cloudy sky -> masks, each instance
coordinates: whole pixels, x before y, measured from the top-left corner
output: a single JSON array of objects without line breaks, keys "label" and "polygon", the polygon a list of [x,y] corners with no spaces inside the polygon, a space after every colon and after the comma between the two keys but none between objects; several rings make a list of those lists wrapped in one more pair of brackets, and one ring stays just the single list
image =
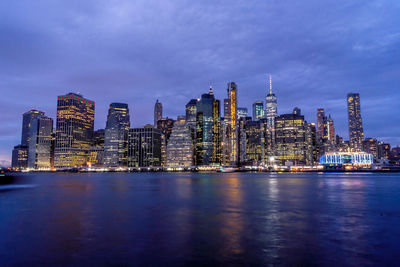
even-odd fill
[{"label": "cloudy sky", "polygon": [[20,142],[22,113],[32,108],[40,109],[55,119],[56,96],[70,92],[79,92],[96,102],[95,129],[104,128],[108,105],[112,102],[124,102],[129,104],[133,127],[139,127],[153,121],[153,107],[157,98],[163,103],[165,116],[174,117],[184,113],[184,105],[192,98],[196,98],[207,91],[211,81],[217,98],[224,99],[228,80],[238,83],[238,105],[251,109],[252,102],[265,99],[268,75],[272,73],[274,90],[278,98],[278,113],[288,113],[296,106],[301,108],[307,121],[314,122],[317,108],[322,107],[332,115],[338,133],[348,139],[347,126],[346,93],[360,92],[365,135],[400,146],[400,0],[374,1],[329,0],[297,1],[275,0],[251,1],[166,1],[76,0],[62,1],[2,0],[0,4],[0,138],[0,162],[10,161],[12,147]]}]

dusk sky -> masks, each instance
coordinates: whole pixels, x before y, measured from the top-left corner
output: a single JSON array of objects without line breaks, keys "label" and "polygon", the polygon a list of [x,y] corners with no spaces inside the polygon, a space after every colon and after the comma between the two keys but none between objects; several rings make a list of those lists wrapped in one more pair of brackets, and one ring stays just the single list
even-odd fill
[{"label": "dusk sky", "polygon": [[96,0],[42,1],[2,0],[0,4],[0,110],[0,165],[10,163],[12,147],[20,143],[21,136],[22,114],[32,108],[42,110],[55,121],[57,96],[72,92],[80,92],[83,96],[96,102],[95,129],[104,128],[108,107],[111,102],[121,102],[129,104],[132,128],[153,122],[153,110],[156,99],[163,103],[164,116],[175,118],[185,112],[185,103],[207,92],[211,82],[217,99],[226,98],[226,82],[235,81],[238,86],[238,102],[240,107],[248,107],[250,114],[253,101],[266,100],[268,74],[272,75],[274,91],[278,99],[278,114],[289,113],[295,106],[300,107],[308,122],[315,122],[317,108],[322,107],[332,116],[338,134],[348,140],[346,95],[350,92],[360,92],[362,115],[365,137],[374,137],[400,146],[400,1],[354,1],[346,0],[324,1],[151,1],[106,1]]}]

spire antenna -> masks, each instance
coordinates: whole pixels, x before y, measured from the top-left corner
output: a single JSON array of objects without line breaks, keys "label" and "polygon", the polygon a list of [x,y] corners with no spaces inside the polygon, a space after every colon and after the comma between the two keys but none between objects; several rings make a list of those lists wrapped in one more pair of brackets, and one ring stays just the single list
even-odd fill
[{"label": "spire antenna", "polygon": [[273,76],[269,75],[269,81],[270,93],[272,96],[272,77]]}]

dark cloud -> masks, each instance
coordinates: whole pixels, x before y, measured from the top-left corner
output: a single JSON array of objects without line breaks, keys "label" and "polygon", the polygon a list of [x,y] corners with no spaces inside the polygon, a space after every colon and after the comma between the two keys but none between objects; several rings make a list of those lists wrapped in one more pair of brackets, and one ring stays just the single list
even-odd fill
[{"label": "dark cloud", "polygon": [[[253,101],[264,99],[267,89],[267,75],[272,73],[274,90],[277,94],[280,113],[290,112],[294,106],[301,107],[308,121],[315,121],[315,109],[322,106],[332,115],[339,133],[347,138],[347,126],[346,93],[355,91],[361,94],[362,113],[366,135],[400,145],[399,106],[400,48],[400,5],[398,1],[264,1],[96,1],[7,1],[0,2],[0,88],[2,95],[0,102],[0,118],[2,122],[0,155],[8,160],[12,147],[20,141],[21,114],[31,108],[39,108],[55,119],[56,96],[71,91],[79,91],[86,97],[96,101],[96,128],[104,128],[109,103],[118,101],[129,103],[133,125],[138,126],[151,122],[154,102],[157,98],[163,103],[165,115],[173,117],[184,113],[184,106],[189,99],[198,97],[208,90],[208,84],[212,82],[216,96],[221,99],[225,97],[225,89],[227,81],[236,81],[239,87],[239,105],[250,108]],[[16,135],[10,138],[10,132]]]}]

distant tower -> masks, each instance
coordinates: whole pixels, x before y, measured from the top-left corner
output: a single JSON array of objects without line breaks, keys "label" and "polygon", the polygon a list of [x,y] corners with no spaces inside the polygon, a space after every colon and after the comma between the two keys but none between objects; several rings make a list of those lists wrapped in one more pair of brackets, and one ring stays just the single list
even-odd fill
[{"label": "distant tower", "polygon": [[237,122],[238,118],[237,109],[237,87],[236,83],[232,82],[228,83],[228,89],[230,101],[230,111],[231,119],[230,117],[231,133],[231,148],[230,161],[231,165],[237,165],[238,161],[238,131]]},{"label": "distant tower", "polygon": [[351,148],[356,151],[360,151],[362,148],[362,143],[364,139],[364,135],[362,123],[360,104],[360,98],[359,93],[349,93],[347,96],[348,113],[349,135],[349,140]]},{"label": "distant tower", "polygon": [[317,136],[320,138],[324,138],[328,139],[327,119],[327,117],[325,116],[325,112],[323,108],[318,108],[317,111]]},{"label": "distant tower", "polygon": [[30,134],[30,128],[33,120],[39,117],[40,116],[44,116],[44,112],[33,109],[28,111],[23,114],[22,134],[21,137],[21,145],[29,146]]},{"label": "distant tower", "polygon": [[335,131],[333,119],[332,120],[331,115],[329,115],[327,122],[327,127],[328,133],[327,132],[328,137],[328,140],[332,142],[335,142]]},{"label": "distant tower", "polygon": [[154,126],[157,127],[157,121],[162,119],[163,111],[162,103],[159,102],[158,99],[157,100],[154,107]]},{"label": "distant tower", "polygon": [[274,127],[274,121],[277,116],[277,98],[274,93],[273,95],[272,88],[272,77],[270,74],[269,79],[269,94],[267,94],[266,99],[266,110],[265,112],[267,121],[267,125],[269,129],[273,129]]}]

